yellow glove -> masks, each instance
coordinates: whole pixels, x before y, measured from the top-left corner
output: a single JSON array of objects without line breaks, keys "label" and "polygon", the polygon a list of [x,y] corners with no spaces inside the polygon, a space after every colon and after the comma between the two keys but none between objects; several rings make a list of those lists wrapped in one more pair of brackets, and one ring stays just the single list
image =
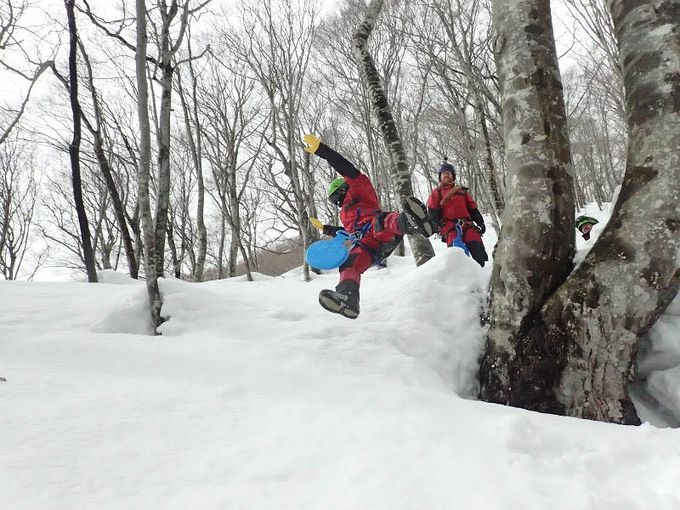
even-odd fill
[{"label": "yellow glove", "polygon": [[312,217],[310,217],[309,220],[312,225],[320,231],[323,231],[323,225],[321,221],[316,218]]},{"label": "yellow glove", "polygon": [[319,147],[320,143],[320,139],[312,134],[304,135],[303,139],[307,147],[304,148],[305,151],[314,154]]}]

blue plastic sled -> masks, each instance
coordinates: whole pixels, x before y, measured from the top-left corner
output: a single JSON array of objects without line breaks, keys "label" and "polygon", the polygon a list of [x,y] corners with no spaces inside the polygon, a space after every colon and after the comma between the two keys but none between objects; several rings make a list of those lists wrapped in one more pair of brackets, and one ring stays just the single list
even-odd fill
[{"label": "blue plastic sled", "polygon": [[322,270],[328,270],[336,268],[343,264],[347,259],[349,255],[349,250],[346,245],[348,241],[352,241],[352,236],[343,230],[339,230],[334,238],[326,240],[319,240],[310,245],[306,252],[306,261],[311,267]]},{"label": "blue plastic sled", "polygon": [[452,246],[457,247],[463,249],[466,255],[470,256],[469,250],[463,239],[462,227],[460,225],[456,225],[457,235],[453,242]]}]

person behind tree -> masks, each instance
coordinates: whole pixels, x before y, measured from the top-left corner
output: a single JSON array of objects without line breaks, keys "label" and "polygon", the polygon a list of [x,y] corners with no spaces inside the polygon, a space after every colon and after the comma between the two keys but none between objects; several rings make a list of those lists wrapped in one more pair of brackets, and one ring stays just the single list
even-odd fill
[{"label": "person behind tree", "polygon": [[590,239],[590,234],[594,225],[599,223],[597,219],[591,217],[585,216],[580,216],[576,218],[576,227],[582,234],[583,239],[587,241]]},{"label": "person behind tree", "polygon": [[427,202],[430,219],[439,229],[442,239],[449,247],[453,246],[458,235],[457,225],[461,227],[463,241],[473,259],[483,267],[488,258],[482,239],[485,229],[484,220],[467,188],[455,185],[456,174],[454,166],[445,159],[439,169],[439,186],[432,191]]},{"label": "person behind tree", "polygon": [[322,290],[319,295],[319,302],[322,307],[331,312],[353,319],[357,318],[360,312],[359,299],[359,291],[361,276],[368,268],[386,258],[398,245],[404,234],[419,234],[428,237],[434,233],[433,225],[429,221],[425,205],[414,197],[408,197],[403,202],[403,212],[392,211],[388,212],[381,211],[376,192],[369,178],[337,152],[321,142],[318,137],[308,134],[303,137],[306,146],[304,150],[325,160],[342,176],[331,182],[328,191],[328,201],[340,208],[341,227],[323,224],[323,234],[333,236],[341,228],[351,234],[356,234],[358,239],[350,251],[349,258],[339,267],[340,281],[334,291],[329,289]]}]

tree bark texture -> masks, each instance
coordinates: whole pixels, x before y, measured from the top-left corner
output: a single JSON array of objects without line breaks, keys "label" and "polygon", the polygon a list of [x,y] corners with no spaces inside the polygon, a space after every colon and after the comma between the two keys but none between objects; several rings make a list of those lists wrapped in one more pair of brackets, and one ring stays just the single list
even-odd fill
[{"label": "tree bark texture", "polygon": [[[395,188],[401,200],[413,195],[413,191],[407,157],[387,100],[380,78],[373,59],[367,48],[367,40],[374,27],[383,4],[383,0],[371,0],[363,20],[356,30],[353,36],[353,53],[359,68],[361,76],[371,98],[373,109],[379,123],[380,128],[391,162],[391,173],[395,183]],[[421,236],[410,235],[409,239],[417,265],[422,265],[435,255],[429,240]]]},{"label": "tree bark texture", "polygon": [[610,0],[609,7],[614,23],[623,68],[629,141],[626,174],[608,225],[582,265],[546,309],[553,322],[564,322],[563,330],[570,333],[567,345],[567,363],[558,388],[559,399],[570,415],[605,421],[634,424],[640,422],[628,394],[628,385],[633,376],[634,364],[640,337],[647,332],[677,294],[680,283],[680,155],[680,41],[677,36],[680,25],[680,1],[657,0],[649,2]]},{"label": "tree bark texture", "polygon": [[162,277],[164,273],[164,252],[167,228],[170,190],[170,149],[171,127],[172,87],[174,69],[169,48],[169,30],[170,20],[163,19],[163,28],[161,32],[161,52],[159,65],[161,72],[161,99],[158,132],[158,153],[157,157],[158,173],[155,213],[155,237],[154,241],[156,248],[155,252],[156,260],[155,265],[158,277]]},{"label": "tree bark texture", "polygon": [[611,0],[609,5],[616,29],[624,76],[629,138],[626,175],[608,225],[584,261],[545,303],[539,314],[522,314],[520,332],[510,337],[510,349],[494,357],[486,356],[482,369],[482,397],[498,396],[489,390],[501,378],[487,375],[499,366],[511,368],[500,373],[508,376],[506,389],[500,392],[507,403],[533,409],[616,423],[635,424],[640,422],[628,393],[640,336],[647,332],[676,295],[680,284],[680,212],[677,206],[680,195],[680,157],[676,148],[680,145],[680,44],[675,33],[680,25],[680,1],[635,2]]},{"label": "tree bark texture", "polygon": [[506,206],[503,217],[503,226],[495,252],[489,305],[490,321],[486,351],[480,371],[481,398],[488,401],[530,407],[541,404],[543,394],[526,396],[527,389],[522,383],[523,376],[540,371],[547,378],[554,377],[552,367],[527,371],[531,363],[560,363],[560,357],[548,355],[542,338],[527,336],[531,324],[544,302],[568,276],[573,267],[574,245],[574,200],[570,153],[562,88],[553,35],[549,0],[495,0],[493,18],[498,36],[496,59],[501,87],[506,159],[509,174]]},{"label": "tree bark texture", "polygon": [[74,203],[77,213],[82,244],[84,262],[89,282],[97,282],[94,252],[91,239],[86,211],[83,201],[80,162],[81,125],[82,113],[78,96],[77,51],[77,43],[78,37],[74,9],[74,0],[65,0],[69,31],[69,84],[70,100],[73,119],[73,139],[69,146],[69,152],[72,174],[72,183],[74,199]]},{"label": "tree bark texture", "polygon": [[148,102],[148,91],[146,59],[147,48],[146,9],[144,0],[136,0],[136,34],[137,38],[135,59],[136,67],[137,96],[140,139],[139,153],[138,184],[139,205],[142,224],[144,247],[145,274],[147,290],[149,298],[151,318],[155,333],[162,322],[161,314],[162,299],[158,284],[156,262],[157,264],[156,247],[154,241],[154,227],[151,212],[149,189],[150,180],[151,138]]}]

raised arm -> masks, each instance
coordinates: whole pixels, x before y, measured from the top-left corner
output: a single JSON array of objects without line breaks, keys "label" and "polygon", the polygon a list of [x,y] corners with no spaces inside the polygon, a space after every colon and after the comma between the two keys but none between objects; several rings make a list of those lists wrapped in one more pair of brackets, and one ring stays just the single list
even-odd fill
[{"label": "raised arm", "polygon": [[304,140],[307,145],[304,150],[327,160],[336,172],[345,177],[354,178],[358,177],[360,174],[359,170],[349,161],[337,152],[321,142],[318,137],[309,134],[304,136]]}]

